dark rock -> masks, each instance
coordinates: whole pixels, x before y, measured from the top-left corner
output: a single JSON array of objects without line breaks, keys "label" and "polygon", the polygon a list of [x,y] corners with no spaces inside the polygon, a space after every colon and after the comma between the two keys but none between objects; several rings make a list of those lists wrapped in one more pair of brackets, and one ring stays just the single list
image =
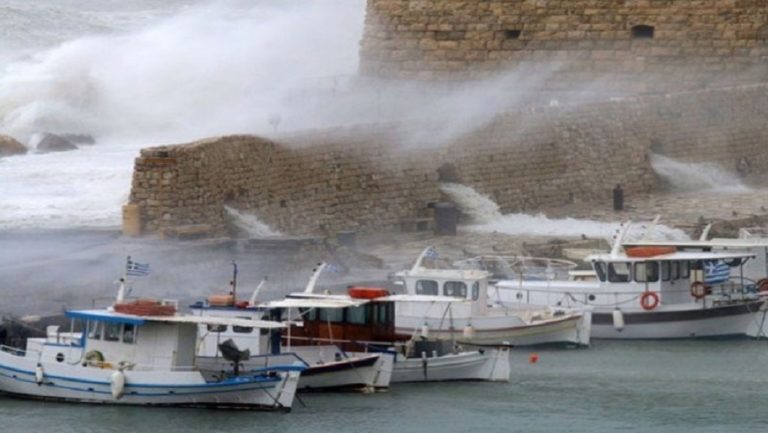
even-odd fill
[{"label": "dark rock", "polygon": [[70,141],[63,137],[55,134],[45,133],[40,141],[37,146],[37,150],[41,152],[53,152],[74,150],[78,147]]},{"label": "dark rock", "polygon": [[0,135],[0,157],[5,156],[18,155],[27,153],[27,148],[21,143],[15,139],[9,136],[5,135]]},{"label": "dark rock", "polygon": [[91,145],[95,144],[95,138],[88,134],[63,134],[60,136],[74,144],[80,144]]}]

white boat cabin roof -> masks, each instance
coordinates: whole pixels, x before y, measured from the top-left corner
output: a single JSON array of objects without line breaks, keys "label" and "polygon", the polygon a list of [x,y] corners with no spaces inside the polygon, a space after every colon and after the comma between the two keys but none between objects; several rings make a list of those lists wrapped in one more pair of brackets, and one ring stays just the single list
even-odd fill
[{"label": "white boat cabin roof", "polygon": [[422,278],[446,280],[477,281],[478,280],[487,279],[491,274],[487,271],[484,270],[470,269],[463,270],[459,269],[441,269],[421,268],[417,270],[410,270],[398,272],[396,275],[404,278]]},{"label": "white boat cabin roof", "polygon": [[268,329],[285,328],[284,324],[278,322],[235,318],[228,317],[183,315],[173,316],[139,316],[119,313],[108,310],[79,310],[75,311],[68,311],[64,314],[70,318],[80,319],[105,322],[133,324],[139,326],[148,322],[163,323],[195,324],[252,327],[264,329]]},{"label": "white boat cabin roof", "polygon": [[611,255],[607,253],[587,256],[584,261],[613,262],[647,262],[670,261],[706,261],[729,260],[740,258],[754,258],[755,254],[743,252],[706,252],[678,251],[671,253],[658,255],[647,257],[631,257],[624,254]]},{"label": "white boat cabin roof", "polygon": [[642,240],[622,243],[623,247],[644,246],[666,246],[682,248],[699,248],[703,249],[725,247],[736,247],[746,248],[754,246],[768,246],[768,239],[756,237],[757,238],[714,238],[710,240],[669,241],[662,241]]}]

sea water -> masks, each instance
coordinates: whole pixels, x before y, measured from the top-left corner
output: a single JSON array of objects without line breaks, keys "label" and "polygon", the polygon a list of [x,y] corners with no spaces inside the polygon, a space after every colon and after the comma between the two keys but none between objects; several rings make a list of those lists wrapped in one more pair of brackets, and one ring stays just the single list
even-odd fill
[{"label": "sea water", "polygon": [[232,412],[196,409],[174,409],[80,405],[16,400],[0,398],[0,418],[3,432],[55,431],[59,433],[162,432],[168,433],[213,432],[272,432],[277,433],[344,432],[442,432],[590,432],[764,432],[768,423],[765,365],[768,360],[768,342],[735,339],[734,341],[596,342],[588,349],[540,350],[537,364],[528,363],[533,350],[517,349],[513,351],[512,377],[510,383],[464,383],[396,384],[387,392],[368,395],[354,394],[301,394],[291,413]]}]

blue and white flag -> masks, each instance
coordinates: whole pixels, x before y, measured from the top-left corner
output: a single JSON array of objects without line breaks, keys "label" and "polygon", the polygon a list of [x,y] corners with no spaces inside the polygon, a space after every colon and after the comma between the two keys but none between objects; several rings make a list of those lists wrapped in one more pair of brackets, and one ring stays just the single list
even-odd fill
[{"label": "blue and white flag", "polygon": [[150,271],[150,267],[149,264],[144,264],[133,261],[129,257],[127,261],[126,270],[126,275],[140,277],[149,275]]},{"label": "blue and white flag", "polygon": [[424,257],[431,260],[435,260],[439,258],[439,253],[433,248],[429,248],[425,253]]},{"label": "blue and white flag", "polygon": [[709,261],[704,263],[704,283],[708,285],[721,284],[730,280],[730,267],[722,261]]},{"label": "blue and white flag", "polygon": [[333,264],[328,263],[325,269],[333,273],[341,273],[342,271],[342,269],[340,267]]}]

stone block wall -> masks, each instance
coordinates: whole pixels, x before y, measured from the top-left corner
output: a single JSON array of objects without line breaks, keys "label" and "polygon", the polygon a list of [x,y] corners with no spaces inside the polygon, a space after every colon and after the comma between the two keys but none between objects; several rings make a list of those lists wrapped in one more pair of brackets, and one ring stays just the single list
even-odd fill
[{"label": "stone block wall", "polygon": [[458,129],[450,122],[441,120],[365,125],[295,133],[272,140],[244,135],[213,138],[189,144],[146,148],[136,160],[130,202],[139,206],[144,233],[158,233],[181,226],[211,224],[211,235],[226,231],[225,204],[257,215],[262,221],[288,234],[327,234],[342,230],[381,230],[395,227],[402,218],[423,216],[428,204],[440,200],[438,169],[451,163],[462,182],[493,198],[505,211],[532,210],[577,200],[598,202],[608,207],[611,189],[620,182],[628,193],[653,191],[658,182],[648,160],[651,151],[690,161],[717,162],[731,169],[744,157],[752,167],[763,167],[768,160],[768,84],[735,88],[636,98],[615,101],[503,113],[474,128]]},{"label": "stone block wall", "polygon": [[471,80],[482,79],[521,64],[536,65],[546,78],[542,88],[557,90],[591,87],[607,92],[624,93],[669,92],[759,82],[768,78],[768,0],[368,0],[364,37],[361,46],[360,73],[372,76],[424,80]]}]

